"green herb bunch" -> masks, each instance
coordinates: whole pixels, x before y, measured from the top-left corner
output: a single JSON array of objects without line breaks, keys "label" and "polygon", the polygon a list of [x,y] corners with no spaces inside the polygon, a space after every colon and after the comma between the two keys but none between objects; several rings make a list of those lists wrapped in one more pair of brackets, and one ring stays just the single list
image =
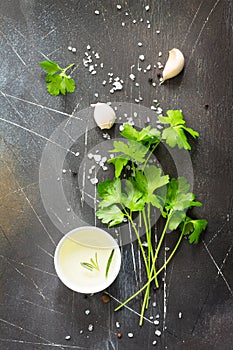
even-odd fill
[{"label": "green herb bunch", "polygon": [[[180,110],[167,110],[167,116],[157,117],[165,127],[161,132],[156,128],[148,126],[139,131],[129,124],[125,124],[121,134],[127,142],[114,141],[114,149],[109,151],[116,155],[107,161],[115,166],[115,176],[113,180],[104,181],[98,185],[98,195],[100,200],[96,214],[101,221],[111,227],[121,223],[127,219],[131,225],[137,237],[147,274],[147,281],[141,289],[116,308],[117,311],[140,293],[144,291],[144,296],[139,324],[142,325],[145,311],[149,305],[150,291],[152,282],[158,289],[159,285],[157,278],[173,257],[184,236],[188,238],[190,244],[197,244],[201,233],[207,227],[207,221],[203,219],[192,219],[186,214],[189,208],[203,205],[195,200],[195,195],[190,192],[190,186],[185,177],[171,178],[167,175],[162,174],[161,168],[148,164],[149,160],[161,141],[164,140],[171,148],[176,146],[180,149],[192,149],[185,135],[189,134],[194,138],[199,136],[198,132],[186,127],[186,123]],[[158,258],[166,233],[176,230],[181,232],[173,250],[166,261],[162,266],[158,266]],[[164,226],[156,247],[154,247],[152,241],[151,218],[152,208],[157,208],[164,219]],[[138,227],[134,224],[133,215],[137,211],[142,219],[146,233],[147,249],[143,246]],[[121,176],[126,165],[130,166],[131,175],[123,181]]]}]

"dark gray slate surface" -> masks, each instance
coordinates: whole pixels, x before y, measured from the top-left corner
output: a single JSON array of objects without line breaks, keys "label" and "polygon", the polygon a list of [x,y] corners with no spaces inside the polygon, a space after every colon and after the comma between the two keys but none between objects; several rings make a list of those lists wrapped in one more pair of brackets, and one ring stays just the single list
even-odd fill
[{"label": "dark gray slate surface", "polygon": [[[120,1],[121,11],[117,10],[115,1],[27,1],[0,1],[0,105],[0,259],[0,348],[4,350],[73,349],[111,350],[152,349],[227,350],[232,348],[233,291],[232,256],[232,147],[232,2],[227,0],[149,1],[150,11],[145,11],[146,1]],[[142,105],[150,108],[153,99],[158,99],[163,110],[181,108],[189,126],[200,132],[200,139],[194,143],[191,153],[194,176],[194,191],[204,206],[193,213],[208,218],[209,225],[201,243],[196,247],[190,247],[185,241],[168,269],[160,288],[152,297],[158,306],[149,308],[143,327],[139,328],[137,313],[140,309],[140,299],[131,303],[130,308],[114,313],[117,302],[113,300],[108,304],[101,303],[101,293],[87,297],[69,290],[56,277],[53,262],[55,246],[63,234],[51,221],[42,203],[39,188],[39,169],[42,153],[50,136],[62,122],[66,122],[64,130],[82,110],[98,100],[105,101],[134,103],[140,93],[143,98]],[[73,62],[77,65],[72,75],[77,83],[76,93],[65,96],[53,97],[46,92],[43,72],[38,63],[46,57],[63,65]],[[159,87],[157,75],[159,71],[154,69],[145,73],[132,69],[141,85],[139,90],[129,79],[132,64],[137,66],[138,55],[143,53],[146,61],[141,64],[144,68],[149,64],[165,63],[168,50],[174,47],[181,48],[186,58],[186,65],[183,74]],[[139,276],[137,243],[124,247],[122,268],[118,278],[108,291],[115,299],[123,300],[136,290]],[[77,180],[72,178],[69,169],[79,171],[79,159],[68,154],[64,165],[68,173],[63,179],[67,196],[73,209],[79,208],[80,196]],[[92,124],[91,118],[88,114],[79,124],[83,136],[74,142],[73,149],[83,155],[103,139],[102,134],[97,128],[89,132],[86,146],[84,136],[86,128]],[[88,44],[101,55],[99,61],[105,64],[103,70],[98,66],[96,75],[90,75],[82,60]],[[108,71],[124,80],[123,90],[110,94],[110,85],[103,86],[102,81],[108,78]],[[88,197],[84,197],[87,204],[80,215],[91,224],[95,224],[94,215],[88,205]],[[117,339],[115,321],[121,322],[122,339]],[[149,317],[159,314],[160,325],[155,327]],[[68,44],[77,47],[77,53],[73,54],[67,50]],[[154,87],[147,82],[150,76],[158,84]],[[166,244],[172,246],[174,237],[168,236]],[[162,331],[161,337],[155,337],[155,328]],[[94,325],[94,331],[90,333],[87,329],[90,323]],[[110,133],[113,137],[118,135],[115,127]],[[135,337],[128,339],[127,332],[133,332]],[[64,231],[69,231],[69,225],[64,222]],[[83,312],[90,308],[90,316]],[[100,15],[93,14],[96,9],[100,11]],[[69,341],[65,340],[66,335],[72,336]],[[156,346],[151,345],[154,340],[158,340]],[[146,28],[149,20],[152,28]],[[143,46],[139,48],[137,42],[142,42]],[[164,54],[158,58],[159,50]],[[134,269],[135,258],[136,275]]]}]

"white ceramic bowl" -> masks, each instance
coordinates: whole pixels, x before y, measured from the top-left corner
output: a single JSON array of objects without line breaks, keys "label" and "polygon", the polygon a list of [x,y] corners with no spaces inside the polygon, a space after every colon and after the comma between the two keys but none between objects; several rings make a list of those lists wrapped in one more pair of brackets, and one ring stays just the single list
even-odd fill
[{"label": "white ceramic bowl", "polygon": [[[92,226],[83,226],[69,232],[61,239],[56,248],[54,258],[54,263],[56,272],[60,280],[69,288],[74,291],[87,294],[92,293],[96,293],[105,289],[114,281],[120,271],[121,261],[121,253],[118,244],[112,236],[102,229]],[[80,264],[83,262],[90,262],[90,258],[95,259],[96,252],[99,266],[99,272],[95,268],[91,271],[85,268]],[[112,250],[113,248],[114,252],[107,279],[105,275],[107,262]]]}]

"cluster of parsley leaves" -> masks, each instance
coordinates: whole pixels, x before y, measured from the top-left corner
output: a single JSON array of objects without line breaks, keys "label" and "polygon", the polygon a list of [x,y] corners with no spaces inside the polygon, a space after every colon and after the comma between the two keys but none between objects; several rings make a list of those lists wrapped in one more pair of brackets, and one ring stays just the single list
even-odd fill
[{"label": "cluster of parsley leaves", "polygon": [[68,70],[75,65],[71,64],[65,68],[61,68],[56,62],[50,61],[42,61],[41,63],[40,61],[40,66],[47,72],[46,76],[46,80],[47,84],[46,85],[48,92],[52,95],[59,95],[60,93],[64,95],[68,92],[74,92],[75,88],[75,81],[69,76],[66,73],[67,69]]},{"label": "cluster of parsley leaves", "polygon": [[[151,156],[161,141],[163,140],[171,147],[177,147],[180,149],[190,150],[191,148],[187,138],[187,133],[194,138],[199,137],[199,133],[190,128],[186,127],[186,123],[180,110],[168,110],[166,116],[158,116],[159,119],[165,126],[161,133],[157,128],[148,126],[139,131],[130,124],[125,124],[120,134],[125,138],[125,142],[121,141],[114,141],[113,145],[115,149],[109,150],[115,155],[107,161],[115,166],[115,176],[113,180],[108,180],[98,184],[98,195],[100,200],[96,214],[99,219],[104,223],[112,227],[121,223],[127,219],[131,224],[137,236],[139,244],[143,257],[148,279],[147,283],[136,293],[119,306],[117,310],[119,309],[143,290],[146,289],[143,303],[141,311],[140,326],[143,321],[143,315],[149,303],[151,282],[154,280],[157,287],[158,287],[157,275],[163,270],[175,253],[184,236],[186,236],[190,244],[198,244],[201,232],[206,228],[208,222],[204,219],[192,219],[187,214],[187,210],[195,206],[200,206],[203,204],[195,200],[195,196],[190,190],[190,186],[185,177],[171,178],[168,174],[164,175],[159,167],[148,164]],[[180,231],[180,236],[173,250],[164,265],[157,269],[157,263],[160,250],[166,233],[173,230]],[[164,227],[159,240],[157,247],[153,248],[151,230],[151,207],[157,208],[165,219]],[[133,220],[133,212],[139,212],[143,219],[146,234],[147,246],[147,252],[144,248],[137,228]],[[130,166],[131,173],[129,177],[123,180],[123,175],[126,165]]]}]

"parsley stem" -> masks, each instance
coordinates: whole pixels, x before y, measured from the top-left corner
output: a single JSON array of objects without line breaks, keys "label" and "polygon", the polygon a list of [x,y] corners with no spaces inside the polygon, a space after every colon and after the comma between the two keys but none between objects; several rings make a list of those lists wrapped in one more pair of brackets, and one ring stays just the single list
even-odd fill
[{"label": "parsley stem", "polygon": [[[174,255],[179,246],[184,235],[184,229],[180,236],[178,240],[176,245],[166,261],[162,266],[157,272],[156,275],[158,276],[164,269],[170,261]],[[154,276],[148,280],[146,284],[130,297],[125,301],[122,303],[116,308],[115,307],[115,311],[117,311],[120,309],[130,301],[133,299],[145,289],[149,283],[153,280],[155,276]]]},{"label": "parsley stem", "polygon": [[[160,139],[153,147],[151,151],[149,153],[145,161],[143,166],[142,171],[144,171],[147,164],[151,156],[155,150],[158,145],[159,145],[160,141]],[[149,147],[148,150],[149,152]]]}]

